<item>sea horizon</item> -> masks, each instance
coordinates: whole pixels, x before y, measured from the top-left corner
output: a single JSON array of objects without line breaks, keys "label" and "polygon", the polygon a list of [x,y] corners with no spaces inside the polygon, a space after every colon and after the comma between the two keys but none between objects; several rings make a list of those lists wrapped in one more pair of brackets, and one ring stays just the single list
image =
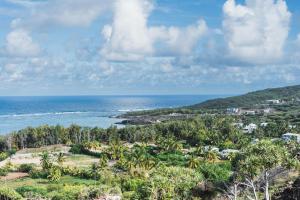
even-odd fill
[{"label": "sea horizon", "polygon": [[149,110],[163,108],[172,108],[191,105],[203,102],[203,101],[220,97],[225,97],[220,95],[89,95],[85,96],[79,95],[81,96],[0,96],[0,135],[5,135],[18,130],[28,127],[35,127],[43,125],[58,125],[69,126],[72,124],[77,124],[86,127],[96,127],[107,128],[121,121],[122,119],[112,117],[129,112],[134,111]]}]

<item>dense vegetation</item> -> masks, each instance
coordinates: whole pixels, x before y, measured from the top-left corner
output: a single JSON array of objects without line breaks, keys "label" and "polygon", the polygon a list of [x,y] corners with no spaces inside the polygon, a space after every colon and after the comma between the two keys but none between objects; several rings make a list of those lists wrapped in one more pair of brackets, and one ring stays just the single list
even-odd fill
[{"label": "dense vegetation", "polygon": [[[39,166],[31,165],[22,165],[15,167],[9,165],[2,168],[3,176],[12,171],[30,173],[30,178],[25,178],[24,181],[37,181],[43,184],[21,186],[9,188],[15,190],[24,197],[46,197],[52,199],[95,199],[100,196],[107,195],[120,195],[124,199],[210,199],[219,194],[232,199],[238,196],[251,195],[260,199],[261,180],[269,184],[273,170],[279,168],[294,168],[298,162],[294,158],[300,148],[296,143],[286,144],[279,142],[275,143],[268,140],[274,137],[279,137],[289,129],[285,124],[277,123],[257,130],[251,134],[245,134],[233,125],[235,118],[223,116],[200,116],[192,119],[182,120],[177,120],[145,126],[130,126],[119,129],[112,127],[107,129],[97,128],[87,128],[73,125],[68,128],[60,126],[43,126],[35,128],[27,128],[1,138],[0,143],[1,151],[7,155],[11,152],[26,148],[36,148],[47,145],[60,144],[71,146],[70,153],[75,154],[82,154],[96,157],[99,161],[87,168],[64,165],[66,154],[44,152],[39,154],[41,162]],[[211,148],[217,147],[221,150],[226,149],[236,149],[240,152],[223,157]],[[262,139],[258,144],[251,144],[254,138]],[[270,194],[268,185],[268,190],[264,188],[266,198]],[[68,183],[61,186],[61,181],[68,179]],[[252,183],[251,187],[246,187],[241,184]],[[259,178],[261,174],[265,174],[264,179]]]},{"label": "dense vegetation", "polygon": [[[294,141],[286,142],[280,139],[285,132],[300,132],[300,123],[299,106],[300,86],[289,87],[255,92],[240,96],[208,101],[198,105],[184,108],[164,109],[134,113],[128,113],[127,116],[133,116],[146,115],[150,117],[160,115],[180,114],[181,118],[162,118],[166,120],[152,124],[137,126],[127,126],[123,128],[111,127],[107,129],[82,127],[74,124],[67,128],[59,125],[53,126],[28,127],[0,138],[0,159],[5,165],[0,168],[0,184],[5,183],[6,187],[0,189],[0,199],[46,199],[59,200],[119,198],[136,200],[153,199],[157,200],[174,199],[256,199],[270,200],[272,194],[276,194],[276,181],[278,176],[285,176],[284,180],[289,181],[293,180],[291,174],[298,176],[300,144]],[[287,103],[271,106],[277,111],[266,115],[262,113],[252,115],[226,115],[224,109],[228,107],[243,107],[256,108],[269,99],[278,99],[283,100]],[[34,163],[12,164],[9,158],[29,148],[35,148],[37,152],[25,156],[39,157],[40,163]],[[251,133],[245,133],[236,124],[241,122],[245,124],[255,123],[259,126]],[[1,178],[17,172],[29,176],[17,179],[3,182]],[[45,146],[62,144],[69,151],[42,150]],[[73,160],[87,159],[80,165]],[[266,126],[260,126],[261,122],[267,122]]]},{"label": "dense vegetation", "polygon": [[[261,138],[265,136],[269,137],[279,137],[287,131],[288,131],[288,126],[284,123],[275,123],[266,128],[259,129],[251,135],[245,135],[237,128],[232,125],[235,118],[219,116],[208,116],[204,117],[198,117],[186,120],[179,120],[169,121],[165,123],[160,123],[144,126],[128,126],[124,128],[118,129],[115,127],[111,127],[107,129],[82,127],[75,125],[65,128],[61,126],[43,126],[35,128],[30,127],[8,135],[4,137],[0,138],[0,151],[10,150],[10,151],[28,148],[35,148],[43,146],[58,144],[64,144],[68,145],[75,144],[81,144],[85,142],[95,141],[106,142],[118,140],[132,143],[136,142],[155,143],[162,138],[171,138],[177,141],[184,141],[186,145],[192,146],[207,145],[212,145],[219,146],[223,148],[239,148],[246,143],[248,143],[251,139],[256,137]],[[268,133],[264,135],[262,132]]]}]

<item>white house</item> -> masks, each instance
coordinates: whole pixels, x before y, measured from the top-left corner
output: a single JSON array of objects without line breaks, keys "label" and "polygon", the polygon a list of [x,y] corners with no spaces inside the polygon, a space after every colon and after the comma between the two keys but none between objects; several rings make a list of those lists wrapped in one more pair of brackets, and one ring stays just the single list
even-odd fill
[{"label": "white house", "polygon": [[252,123],[248,125],[243,128],[243,132],[246,133],[253,133],[253,131],[257,129],[257,125]]},{"label": "white house", "polygon": [[296,128],[296,125],[289,125],[289,128],[292,129]]},{"label": "white house", "polygon": [[275,99],[271,99],[273,100],[267,100],[267,103],[272,104],[280,104],[281,100]]},{"label": "white house", "polygon": [[246,115],[255,115],[256,113],[256,111],[254,110],[245,110],[244,113]]},{"label": "white house", "polygon": [[300,134],[288,133],[282,135],[282,139],[287,142],[291,141],[295,141],[299,143],[300,143]]},{"label": "white house", "polygon": [[240,110],[239,108],[227,108],[227,114],[237,114],[241,111]]},{"label": "white house", "polygon": [[211,146],[205,146],[204,149],[205,152],[213,151],[214,152],[219,153],[219,148]]},{"label": "white house", "polygon": [[264,122],[259,125],[262,127],[267,127],[268,125],[268,123]]}]

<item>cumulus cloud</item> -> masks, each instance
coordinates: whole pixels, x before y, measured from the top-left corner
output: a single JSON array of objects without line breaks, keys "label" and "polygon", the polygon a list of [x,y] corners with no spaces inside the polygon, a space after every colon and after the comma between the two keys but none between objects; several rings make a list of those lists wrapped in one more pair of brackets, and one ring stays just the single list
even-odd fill
[{"label": "cumulus cloud", "polygon": [[191,53],[191,52],[197,44],[197,42],[208,30],[207,26],[205,21],[201,19],[197,23],[183,28],[173,27],[163,27],[165,26],[157,27],[151,27],[149,31],[154,41],[159,41],[166,48],[162,49],[166,52],[163,54],[183,55],[187,55]]},{"label": "cumulus cloud", "polygon": [[6,37],[6,42],[5,49],[6,53],[10,56],[23,57],[37,56],[40,52],[41,51],[39,45],[33,41],[32,37],[31,37],[29,32],[23,29],[18,29],[11,31]]},{"label": "cumulus cloud", "polygon": [[230,55],[231,56],[245,62],[263,64],[279,60],[282,56],[285,43],[288,36],[291,13],[289,12],[285,1],[281,0],[247,0],[245,5],[236,4],[235,0],[227,0],[223,8],[224,15],[223,26],[226,41]]},{"label": "cumulus cloud", "polygon": [[147,19],[152,7],[149,1],[145,0],[127,0],[129,1],[118,0],[114,6],[114,16],[113,20],[112,25],[106,25],[103,30],[103,35],[107,42],[106,46],[102,51],[108,58],[116,60],[129,58],[130,59],[138,59],[140,55],[152,53],[152,44],[147,25]]},{"label": "cumulus cloud", "polygon": [[[129,0],[127,1],[119,0],[115,2],[114,9],[114,15],[112,25],[107,25],[103,28],[102,33],[106,41],[106,43],[100,53],[110,60],[139,60],[143,58],[147,55],[150,56],[160,54],[166,54],[175,56],[180,55],[185,55],[191,53],[200,38],[205,34],[208,29],[204,20],[199,20],[196,24],[181,28],[177,27],[155,26],[148,26],[148,19],[154,7],[151,0]],[[158,50],[162,48],[164,49],[163,53]]]}]

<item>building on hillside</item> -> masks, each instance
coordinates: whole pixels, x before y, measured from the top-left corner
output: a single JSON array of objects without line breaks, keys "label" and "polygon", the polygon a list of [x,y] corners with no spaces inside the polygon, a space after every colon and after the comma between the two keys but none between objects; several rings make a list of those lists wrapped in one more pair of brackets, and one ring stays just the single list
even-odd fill
[{"label": "building on hillside", "polygon": [[249,133],[250,134],[254,132],[257,128],[257,125],[252,123],[248,125],[243,128],[243,132],[245,133]]},{"label": "building on hillside", "polygon": [[273,112],[274,111],[270,108],[267,108],[263,109],[263,111],[264,114],[269,114]]},{"label": "building on hillside", "polygon": [[226,113],[231,115],[235,115],[240,113],[240,109],[238,108],[227,108]]},{"label": "building on hillside", "polygon": [[260,127],[267,127],[268,125],[268,123],[264,122],[260,124]]},{"label": "building on hillside", "polygon": [[269,104],[280,104],[281,102],[281,100],[277,99],[274,99],[270,100],[265,101]]},{"label": "building on hillside", "polygon": [[282,135],[282,139],[287,142],[291,141],[295,141],[299,143],[300,143],[300,134],[291,133],[287,133]]},{"label": "building on hillside", "polygon": [[288,127],[291,129],[294,129],[298,126],[294,125],[289,125]]}]

